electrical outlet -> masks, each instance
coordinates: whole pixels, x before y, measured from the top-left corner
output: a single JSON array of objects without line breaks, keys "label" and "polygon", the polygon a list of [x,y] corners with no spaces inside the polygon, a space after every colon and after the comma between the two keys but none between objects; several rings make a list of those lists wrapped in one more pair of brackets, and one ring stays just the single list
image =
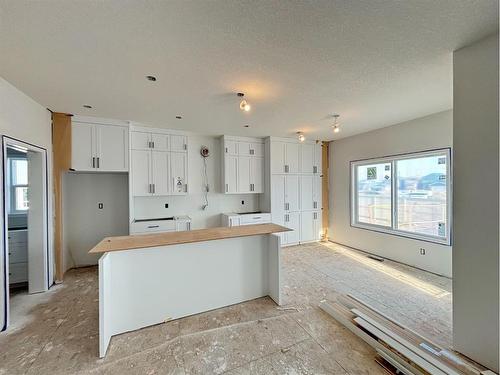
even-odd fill
[{"label": "electrical outlet", "polygon": [[425,255],[426,253],[426,249],[424,248],[420,248],[420,253],[421,255]]},{"label": "electrical outlet", "polygon": [[169,204],[167,203],[165,203],[165,208],[169,208]]},{"label": "electrical outlet", "polygon": [[98,203],[98,207],[99,209],[103,209],[103,203]]},{"label": "electrical outlet", "polygon": [[244,205],[245,203],[244,199],[243,201],[242,199],[241,204]]}]

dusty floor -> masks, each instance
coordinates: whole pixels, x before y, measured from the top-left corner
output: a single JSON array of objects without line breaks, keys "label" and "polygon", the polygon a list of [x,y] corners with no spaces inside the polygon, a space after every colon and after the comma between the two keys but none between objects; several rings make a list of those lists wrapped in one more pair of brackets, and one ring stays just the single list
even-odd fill
[{"label": "dusty floor", "polygon": [[310,244],[283,249],[284,289],[285,306],[297,308],[282,311],[267,297],[174,321],[114,337],[105,360],[98,359],[98,293],[96,268],[86,268],[69,271],[63,284],[42,295],[17,294],[12,299],[13,324],[9,332],[0,334],[0,374],[189,374],[385,374],[373,360],[373,352],[369,347],[316,307],[323,298],[332,299],[339,293],[352,293],[392,317],[439,343],[449,346],[451,339],[451,280],[388,261],[381,263],[367,258],[362,254],[334,244]]}]

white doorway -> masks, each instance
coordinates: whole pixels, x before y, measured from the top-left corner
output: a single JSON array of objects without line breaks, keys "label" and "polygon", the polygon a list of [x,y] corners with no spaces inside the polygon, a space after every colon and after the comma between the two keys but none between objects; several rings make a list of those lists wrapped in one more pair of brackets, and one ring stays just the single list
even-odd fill
[{"label": "white doorway", "polygon": [[48,174],[47,151],[43,148],[6,136],[2,136],[2,156],[1,160],[2,182],[1,186],[2,194],[1,210],[2,214],[0,262],[0,330],[6,330],[11,320],[10,314],[11,310],[10,301],[11,293],[38,293],[47,291],[52,284],[52,277],[51,256],[49,252],[48,213]]}]

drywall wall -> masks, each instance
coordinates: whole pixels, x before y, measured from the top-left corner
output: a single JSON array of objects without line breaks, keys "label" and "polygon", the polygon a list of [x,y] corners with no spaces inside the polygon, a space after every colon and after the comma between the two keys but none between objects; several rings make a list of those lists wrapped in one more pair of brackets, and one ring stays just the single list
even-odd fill
[{"label": "drywall wall", "polygon": [[[97,264],[99,256],[95,254],[88,254],[89,250],[106,236],[128,235],[128,174],[96,173],[66,173],[63,177],[63,238],[64,270],[74,267]],[[103,203],[103,209],[98,208],[99,203]]]},{"label": "drywall wall", "polygon": [[454,125],[453,129],[454,157],[454,230],[453,283],[453,320],[454,348],[475,360],[498,371],[499,365],[499,182],[499,100],[498,91],[499,87],[498,34],[454,52]]},{"label": "drywall wall", "polygon": [[[452,247],[351,227],[350,222],[350,162],[355,160],[387,156],[396,154],[451,147],[452,143],[452,111],[450,110],[388,127],[335,141],[330,143],[330,173],[329,177],[330,211],[329,240],[336,242],[371,253],[430,271],[442,275],[451,276],[452,263]],[[420,256],[420,248],[425,248],[426,254]]]},{"label": "drywall wall", "polygon": [[[188,163],[189,185],[189,195],[185,196],[145,197],[134,198],[133,214],[135,219],[166,217],[178,215],[189,215],[192,220],[192,229],[196,229],[220,226],[221,212],[246,212],[259,210],[259,194],[248,194],[244,195],[222,194],[221,169],[221,145],[220,138],[200,135],[189,135],[189,159]],[[202,145],[209,147],[210,155],[207,160],[207,172],[210,189],[208,197],[209,204],[206,210],[201,210],[204,203],[203,187],[203,159],[199,152]],[[169,208],[164,208],[167,203]]]},{"label": "drywall wall", "polygon": [[[48,158],[48,166],[49,186],[52,186],[51,169],[52,162],[51,141],[51,114],[46,108],[36,102],[9,83],[0,77],[0,135],[4,135],[21,140],[25,142],[34,144],[47,150]],[[48,221],[49,238],[49,263],[51,266],[49,273],[52,281],[53,269],[53,230],[52,219]],[[0,307],[2,310],[5,305],[4,282],[3,272],[4,270],[3,257],[0,255]],[[49,193],[48,202],[49,217],[52,218],[52,197]],[[4,326],[4,322],[5,318],[4,311],[0,311],[0,331]],[[0,225],[0,241],[3,241],[3,233],[4,227]],[[3,184],[0,184],[0,195],[3,195]]]}]

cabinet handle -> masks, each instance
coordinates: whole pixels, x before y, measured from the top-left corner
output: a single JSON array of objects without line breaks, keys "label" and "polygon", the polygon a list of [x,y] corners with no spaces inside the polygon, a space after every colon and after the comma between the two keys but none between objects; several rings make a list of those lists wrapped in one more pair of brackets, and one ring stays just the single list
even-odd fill
[{"label": "cabinet handle", "polygon": [[148,141],[148,148],[151,148],[151,141]]},{"label": "cabinet handle", "polygon": [[184,150],[187,150],[187,144],[184,144],[183,146]]},{"label": "cabinet handle", "polygon": [[225,153],[228,153],[228,148],[226,146],[225,151]]},{"label": "cabinet handle", "polygon": [[228,185],[226,182],[225,187],[225,191],[228,192]]},{"label": "cabinet handle", "polygon": [[250,149],[250,155],[254,155],[254,150],[252,149]]},{"label": "cabinet handle", "polygon": [[190,231],[191,229],[191,222],[188,222],[187,225],[187,230]]},{"label": "cabinet handle", "polygon": [[100,168],[100,159],[101,158],[97,157],[97,168]]},{"label": "cabinet handle", "polygon": [[151,193],[152,193],[152,184],[148,184],[148,192]]},{"label": "cabinet handle", "polygon": [[155,184],[152,184],[152,192],[154,195],[155,191]]},{"label": "cabinet handle", "polygon": [[317,173],[318,168],[316,167],[318,166],[313,166],[313,173]]},{"label": "cabinet handle", "polygon": [[315,212],[313,216],[314,220],[318,219],[317,218],[317,213]]},{"label": "cabinet handle", "polygon": [[152,143],[152,148],[155,148],[155,144],[153,140]]},{"label": "cabinet handle", "polygon": [[92,168],[95,168],[95,157],[92,157]]},{"label": "cabinet handle", "polygon": [[150,229],[155,228],[159,228],[159,225],[149,225],[151,226],[148,226],[146,227]]},{"label": "cabinet handle", "polygon": [[285,165],[285,173],[289,173],[289,165]]},{"label": "cabinet handle", "polygon": [[313,203],[313,208],[317,208],[317,203],[315,200]]}]

